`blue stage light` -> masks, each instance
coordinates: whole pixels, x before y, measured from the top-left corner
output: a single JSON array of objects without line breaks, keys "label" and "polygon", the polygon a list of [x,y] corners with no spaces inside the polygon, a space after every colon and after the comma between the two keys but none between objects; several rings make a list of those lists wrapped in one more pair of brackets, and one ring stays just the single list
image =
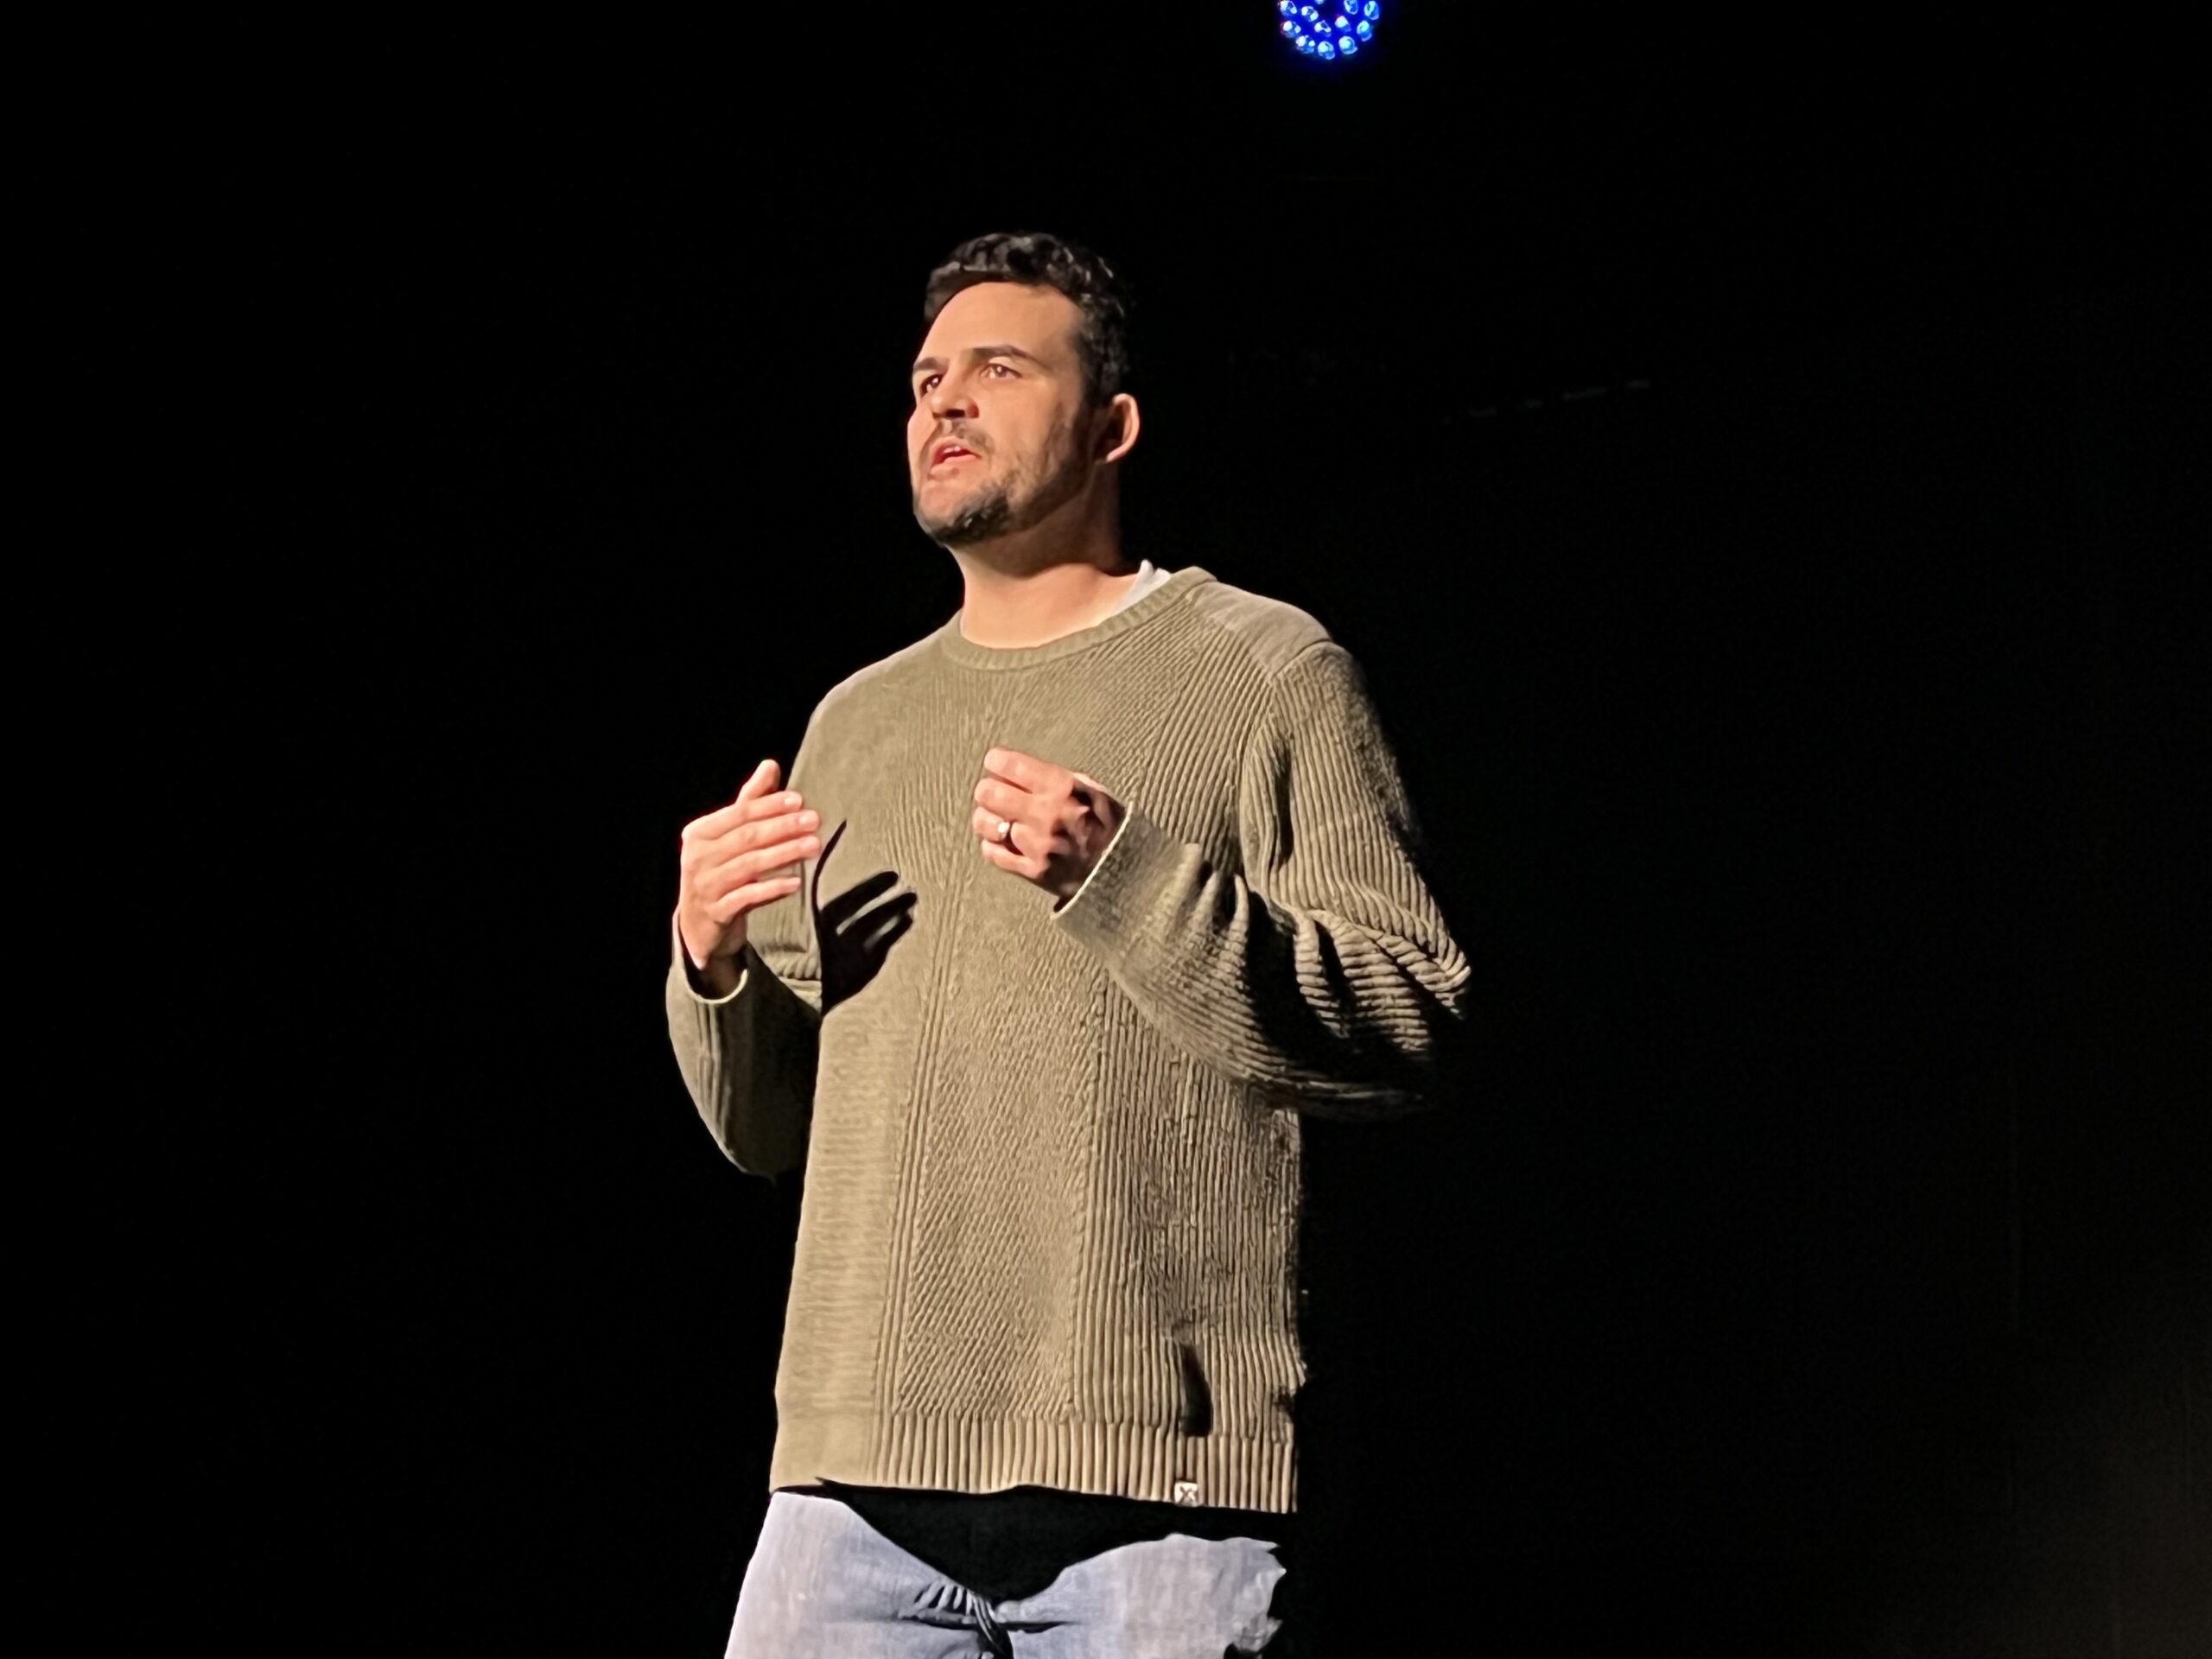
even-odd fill
[{"label": "blue stage light", "polygon": [[1357,55],[1363,43],[1372,41],[1382,8],[1380,0],[1339,0],[1326,10],[1307,0],[1276,0],[1276,10],[1281,20],[1279,32],[1300,54],[1332,61]]}]

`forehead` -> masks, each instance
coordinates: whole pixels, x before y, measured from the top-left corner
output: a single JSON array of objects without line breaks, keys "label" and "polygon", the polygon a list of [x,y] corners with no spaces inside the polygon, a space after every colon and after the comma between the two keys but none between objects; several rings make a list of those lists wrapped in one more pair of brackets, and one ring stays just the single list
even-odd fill
[{"label": "forehead", "polygon": [[995,282],[981,283],[959,291],[948,302],[932,324],[918,355],[945,359],[982,343],[1017,345],[1047,364],[1072,363],[1081,314],[1075,303],[1054,289],[1046,286]]}]

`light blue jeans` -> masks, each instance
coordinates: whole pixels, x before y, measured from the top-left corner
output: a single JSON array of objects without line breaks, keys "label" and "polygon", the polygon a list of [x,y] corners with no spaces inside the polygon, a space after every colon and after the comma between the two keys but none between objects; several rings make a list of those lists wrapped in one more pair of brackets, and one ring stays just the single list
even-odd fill
[{"label": "light blue jeans", "polygon": [[898,1546],[835,1497],[775,1491],[741,1591],[727,1659],[1211,1659],[1262,1651],[1282,1624],[1269,1608],[1286,1569],[1271,1543],[1240,1536],[1212,1541],[1179,1534],[1113,1548],[1068,1565],[1039,1592],[1013,1600],[988,1601]]}]

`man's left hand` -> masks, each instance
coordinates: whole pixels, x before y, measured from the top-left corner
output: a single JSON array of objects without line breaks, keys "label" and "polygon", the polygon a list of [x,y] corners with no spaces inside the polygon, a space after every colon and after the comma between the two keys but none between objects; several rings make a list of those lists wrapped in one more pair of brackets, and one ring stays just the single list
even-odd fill
[{"label": "man's left hand", "polygon": [[1015,751],[995,747],[983,756],[984,776],[975,790],[971,825],[987,860],[1034,883],[1065,903],[1083,886],[1111,841],[1122,818],[1122,806],[1090,777]]}]

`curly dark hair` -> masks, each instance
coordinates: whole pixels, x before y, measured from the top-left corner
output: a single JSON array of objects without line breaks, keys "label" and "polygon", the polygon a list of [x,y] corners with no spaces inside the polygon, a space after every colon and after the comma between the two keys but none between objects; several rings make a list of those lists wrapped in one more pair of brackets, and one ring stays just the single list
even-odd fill
[{"label": "curly dark hair", "polygon": [[1077,341],[1087,404],[1096,408],[1123,391],[1130,376],[1129,318],[1130,297],[1126,283],[1103,258],[1078,244],[1046,232],[999,232],[976,237],[959,245],[930,276],[925,290],[922,324],[925,332],[955,294],[982,283],[1007,282],[1053,288],[1071,301],[1081,313]]}]

